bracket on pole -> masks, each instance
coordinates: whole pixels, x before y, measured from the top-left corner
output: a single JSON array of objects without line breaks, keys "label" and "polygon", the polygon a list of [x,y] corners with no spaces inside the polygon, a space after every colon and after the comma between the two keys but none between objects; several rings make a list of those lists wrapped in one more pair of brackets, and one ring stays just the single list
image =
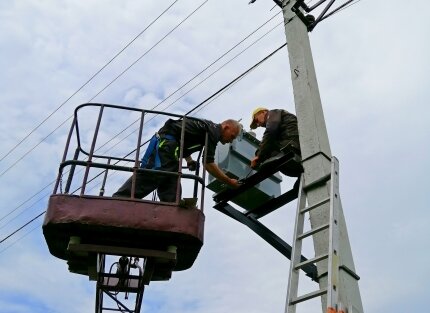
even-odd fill
[{"label": "bracket on pole", "polygon": [[[300,19],[306,26],[309,32],[313,30],[318,23],[332,15],[340,10],[355,0],[349,0],[335,9],[328,13],[329,10],[332,6],[336,0],[331,0],[322,10],[317,18],[310,14],[303,13],[303,11],[307,13],[311,12],[322,4],[328,0],[321,0],[312,6],[309,7],[303,0],[296,0],[296,3],[290,8]],[[278,0],[273,0],[281,9],[287,4],[283,4],[284,1]],[[250,4],[255,2],[257,0],[251,0]],[[285,1],[288,3],[291,1]]]}]

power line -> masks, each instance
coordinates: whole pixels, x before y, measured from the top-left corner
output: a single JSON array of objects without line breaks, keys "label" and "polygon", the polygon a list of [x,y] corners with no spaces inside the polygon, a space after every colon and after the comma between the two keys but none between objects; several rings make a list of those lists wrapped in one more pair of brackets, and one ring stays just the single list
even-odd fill
[{"label": "power line", "polygon": [[[153,110],[179,91],[204,72],[211,67],[217,62],[234,49],[255,33],[269,22],[281,12],[279,12],[273,16],[241,40],[211,63],[198,73],[196,74],[190,79],[161,101],[150,109]],[[207,77],[196,85],[167,106],[161,111],[164,111],[168,108],[186,95],[200,85],[210,77],[212,76],[222,68],[236,58],[254,44],[265,36],[275,28],[276,26],[270,30],[245,49],[240,53],[224,64],[214,72]],[[100,146],[97,150],[98,150],[105,146],[121,134],[139,121],[138,119],[131,123],[126,127],[107,141]],[[126,138],[127,138],[137,130],[135,129],[119,141],[122,142]],[[119,142],[107,150],[105,152],[110,150],[114,147],[119,144]],[[153,115],[147,122],[148,122],[155,118]]]},{"label": "power line", "polygon": [[0,227],[0,229],[2,229],[12,222],[12,221],[16,219],[20,216],[26,211],[31,208],[37,203],[44,199],[52,193],[50,192],[46,194],[45,194],[39,198],[22,211],[20,213],[16,215]]},{"label": "power line", "polygon": [[[280,22],[252,43],[239,53],[235,55],[232,59],[225,63],[219,68],[190,90],[165,108],[162,110],[164,111],[174,103],[189,92],[202,83],[217,72],[222,68],[235,59],[271,32],[284,22]],[[215,95],[215,97],[211,99],[212,100],[208,102],[203,106],[205,107],[216,99],[222,94],[247,75],[256,68],[268,58],[269,58],[275,53],[287,44],[284,44],[270,55],[265,58],[237,78],[229,84],[227,85]],[[87,182],[87,184],[95,179],[104,173],[104,171],[97,175]],[[131,154],[137,150],[135,149],[125,156],[123,158],[127,157]],[[128,135],[120,141],[122,141],[130,135],[136,131],[134,129],[133,132]],[[80,187],[71,193],[73,194],[78,191],[82,187]],[[149,140],[141,145],[142,146],[149,142]],[[114,165],[120,162],[119,159]],[[151,120],[156,117],[153,117],[146,122]],[[109,150],[105,151],[106,152],[113,148],[112,146]],[[197,112],[201,111],[202,107]],[[204,104],[208,99],[203,102]],[[131,126],[129,125],[127,128]]]},{"label": "power line", "polygon": [[[26,200],[16,207],[6,214],[0,218],[0,222],[1,221],[14,212],[28,202],[39,194],[48,187],[53,185],[52,184],[57,180],[53,180],[53,181],[49,183],[44,187],[36,193]],[[4,226],[0,227],[0,228],[1,229]],[[33,202],[32,206],[34,204]]]},{"label": "power line", "polygon": [[[94,96],[86,102],[90,102],[99,95],[105,90],[120,77],[139,61],[146,55],[162,41],[181,25],[184,22],[200,9],[200,8],[210,0],[206,0],[201,4],[191,13],[171,30],[160,40],[142,55],[123,71],[117,76],[108,84],[103,88]],[[64,121],[59,125],[50,133],[46,136],[16,161],[0,174],[0,178],[11,169],[31,152],[49,137],[70,119],[74,116],[71,115]]]},{"label": "power line", "polygon": [[176,0],[168,7],[155,19],[136,36],[113,57],[103,66],[96,72],[82,85],[70,96],[63,102],[52,112],[41,122],[34,128],[22,139],[11,149],[3,156],[1,157],[0,162],[8,156],[42,125],[53,115],[73,97],[79,92],[90,82],[102,71],[111,63],[125,50],[147,30],[151,26],[163,15],[175,4],[180,0]]},{"label": "power line", "polygon": [[[229,83],[207,98],[184,115],[188,115],[197,109],[198,109],[197,113],[220,96],[223,93],[243,78],[269,58],[278,51],[284,47],[288,43],[285,43],[275,50],[270,54],[250,68],[237,77]],[[47,211],[44,211],[6,237],[1,240],[0,243],[2,243],[9,238],[41,216]],[[345,5],[351,2],[350,0],[340,8],[336,9],[336,11],[331,13],[332,15],[353,5],[357,3],[362,0],[357,0],[354,2],[347,6]],[[17,242],[28,234],[28,233],[21,237],[5,249],[1,250],[0,253],[1,253]],[[102,174],[100,174],[89,181],[93,180]],[[29,233],[34,230],[33,228]],[[290,19],[287,23],[291,21]]]},{"label": "power line", "polygon": [[220,56],[209,64],[205,68],[195,75],[190,79],[169,95],[160,102],[153,108],[155,108],[162,104],[163,103],[168,99],[178,92],[192,81],[199,76],[204,72],[211,67],[217,62],[233,50],[263,27],[276,17],[276,16],[280,14],[282,12],[278,12],[278,13],[274,15],[265,22],[250,33]]},{"label": "power line", "polygon": [[15,245],[17,242],[21,240],[35,230],[41,226],[40,224],[34,227],[29,231],[22,236],[20,237],[16,240],[4,248],[5,249],[0,250],[0,254],[1,254],[11,247]]},{"label": "power line", "polygon": [[33,218],[22,226],[17,229],[7,236],[0,241],[0,245],[2,243],[9,238],[34,221],[44,214],[47,211],[44,211],[42,212]]},{"label": "power line", "polygon": [[41,144],[49,137],[55,132],[69,120],[71,119],[73,115],[71,116],[70,116],[60,124],[52,131],[34,146],[18,159],[11,165],[3,171],[0,175],[0,177],[1,177],[11,169],[23,159],[36,148]]},{"label": "power line", "polygon": [[349,0],[337,8],[333,11],[326,15],[322,20],[328,18],[328,17],[336,14],[350,7],[355,4],[356,4],[362,0]]},{"label": "power line", "polygon": [[287,43],[285,43],[276,49],[274,51],[258,62],[250,68],[241,74],[229,83],[207,98],[199,104],[185,114],[186,115],[190,114],[208,101],[213,98],[224,90],[226,89],[246,75],[251,71],[258,67],[259,66],[265,61],[272,56],[277,52],[287,45]]},{"label": "power line", "polygon": [[[270,54],[243,73],[237,77],[232,81],[223,87],[215,93],[193,108],[193,109],[185,114],[188,115],[198,108],[202,106],[202,105],[206,106],[217,98],[223,93],[255,69],[265,61],[272,56],[286,45],[288,43],[285,43],[275,50]],[[252,43],[242,51],[210,75],[205,80],[217,72],[223,67],[229,63],[264,37],[272,31],[277,27],[283,23],[279,23],[272,28],[259,38]],[[87,182],[88,183],[100,176],[103,172],[97,175]],[[0,243],[2,242],[14,234],[16,231],[15,232],[3,239]],[[74,193],[81,188],[77,188],[77,189],[71,193]],[[27,225],[25,225],[17,230],[18,231]],[[130,152],[126,157],[135,151]],[[268,21],[262,25],[263,27]],[[193,89],[196,87],[194,85]],[[131,126],[130,124],[127,128]],[[36,218],[40,216],[39,214]],[[245,37],[248,38],[249,36]]]},{"label": "power line", "polygon": [[122,72],[117,76],[101,90],[93,97],[87,102],[90,102],[105,90],[120,77],[138,62],[154,48],[160,43],[175,30],[183,23],[195,13],[205,4],[210,0],[206,0],[201,4],[191,13],[184,19],[171,30],[164,36],[154,45],[136,60]]},{"label": "power line", "polygon": [[[280,12],[278,12],[254,30],[247,35],[245,37],[208,65],[206,67],[169,95],[151,109],[154,109],[164,102],[173,95],[177,93],[181,89],[187,85],[197,77],[205,71],[211,67],[217,62],[255,33],[276,17]],[[182,95],[177,99],[162,110],[164,111],[168,108],[204,82],[205,81],[212,76],[247,50],[276,28],[279,24],[277,25],[264,34],[227,62],[225,63],[199,83]],[[0,221],[2,220],[18,209],[33,198],[39,194],[50,185],[51,187],[55,180],[44,187],[38,192],[2,217],[1,216]],[[129,125],[120,132],[99,147],[96,151],[100,150],[101,148],[105,146],[115,138],[136,123],[136,121]],[[35,202],[33,202],[30,206],[25,209],[19,214],[4,224],[0,229],[4,227],[8,224],[18,216],[31,207],[36,203],[44,198],[40,198]],[[136,131],[134,129],[133,131],[120,140],[120,142],[124,140]],[[105,151],[104,154],[110,150],[120,143],[116,143],[116,144]],[[43,139],[44,140],[54,132],[51,132],[48,136]],[[70,118],[63,122],[60,126],[70,119]],[[156,117],[152,117],[151,120]],[[128,155],[124,157],[125,159]]]},{"label": "power line", "polygon": [[[264,58],[255,64],[247,70],[238,76],[230,82],[213,94],[197,105],[191,110],[184,115],[188,115],[206,103],[210,100],[218,96],[238,81],[255,69],[272,56],[277,52],[287,45],[287,43],[285,43],[279,47],[272,52]],[[1,240],[0,244],[12,236],[44,214],[47,211],[43,211],[32,219]],[[94,180],[97,176],[93,178]]]},{"label": "power line", "polygon": [[246,51],[271,32],[283,23],[282,21],[281,23],[280,23],[276,25],[249,45],[247,47],[237,54],[232,58],[221,66],[216,70],[209,75],[204,79],[194,86],[180,97],[163,109],[164,110],[170,107],[180,99],[186,95],[197,87],[203,83],[208,79],[218,72],[224,67],[228,64],[230,63]]},{"label": "power line", "polygon": [[[255,33],[269,22],[281,12],[279,12],[273,16],[237,43],[211,63],[198,73],[196,74],[190,79],[161,101],[150,110],[153,110],[163,103],[195,79],[234,49]],[[253,43],[240,53],[233,58],[228,62],[223,64],[220,68],[211,74],[192,88],[178,98],[162,110],[164,111],[168,108],[186,95],[200,85],[209,78],[234,59],[239,55],[245,51],[254,44],[267,34],[275,28],[272,29]],[[138,122],[139,119],[137,119],[106,142],[99,147],[99,149],[106,145],[125,131]],[[130,136],[130,135],[136,131],[134,130],[121,140],[121,141]],[[149,121],[153,119],[156,117],[152,117]],[[109,148],[112,149],[113,147]]]}]

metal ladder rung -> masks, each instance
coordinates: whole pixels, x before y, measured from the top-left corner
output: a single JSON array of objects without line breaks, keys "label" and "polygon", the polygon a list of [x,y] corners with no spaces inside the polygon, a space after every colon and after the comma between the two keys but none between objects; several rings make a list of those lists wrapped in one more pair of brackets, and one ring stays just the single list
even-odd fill
[{"label": "metal ladder rung", "polygon": [[301,240],[309,236],[324,230],[329,228],[329,223],[322,225],[311,230],[302,234],[297,236],[297,240]]},{"label": "metal ladder rung", "polygon": [[323,295],[327,293],[327,288],[323,288],[323,289],[312,292],[301,296],[291,300],[290,303],[290,305],[294,305],[301,302],[317,297]]},{"label": "metal ladder rung", "polygon": [[330,197],[327,197],[327,198],[317,203],[307,207],[303,208],[300,212],[302,214],[303,214],[316,208],[330,201]]},{"label": "metal ladder rung", "polygon": [[298,270],[305,266],[309,264],[313,264],[317,262],[328,258],[329,255],[328,254],[325,254],[318,256],[314,258],[306,260],[306,261],[299,263],[293,268],[296,270]]}]

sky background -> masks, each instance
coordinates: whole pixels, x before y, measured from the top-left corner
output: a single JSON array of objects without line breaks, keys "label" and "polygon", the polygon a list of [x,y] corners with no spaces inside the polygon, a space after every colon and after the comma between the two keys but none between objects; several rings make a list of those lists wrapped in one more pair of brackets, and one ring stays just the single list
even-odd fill
[{"label": "sky background", "polygon": [[[77,105],[90,101],[150,109],[162,102],[156,109],[181,114],[188,111],[285,42],[282,16],[271,0],[259,0],[250,6],[247,1],[202,1],[180,0],[90,81],[92,77],[174,1],[100,0],[74,1],[32,0],[0,1],[0,159],[0,239],[4,238],[45,210],[62,155],[71,115]],[[430,70],[430,21],[427,17],[430,6],[426,1],[400,1],[362,0],[321,23],[310,35],[312,50],[332,153],[340,160],[340,191],[360,287],[364,311],[400,313],[424,311],[429,305],[429,242],[428,177],[430,173],[430,117],[428,77]],[[287,287],[289,261],[246,227],[213,209],[212,193],[207,189],[205,205],[205,243],[193,267],[187,271],[175,272],[169,282],[153,282],[146,288],[142,312],[209,313],[237,312],[242,313],[283,312]],[[40,312],[85,313],[94,311],[95,284],[86,277],[69,273],[65,262],[50,255],[42,233],[40,217],[0,244],[0,311],[5,313]],[[194,115],[218,122],[228,118],[242,119],[247,128],[252,110],[259,106],[295,111],[287,52],[285,48]],[[291,243],[295,201],[266,217],[262,221],[285,240]],[[163,100],[274,16],[272,20],[169,99]],[[112,133],[127,126],[131,118],[117,117],[112,122]],[[297,312],[317,312],[321,309],[317,301]],[[119,146],[127,152],[135,147],[127,138]],[[234,57],[272,28],[271,32],[238,56]],[[175,29],[173,29],[202,3],[201,8]],[[97,117],[89,113],[84,119],[90,125]],[[282,190],[289,190],[292,181],[284,179]],[[118,185],[107,186],[107,194],[112,193]],[[101,134],[108,140],[110,132]]]}]

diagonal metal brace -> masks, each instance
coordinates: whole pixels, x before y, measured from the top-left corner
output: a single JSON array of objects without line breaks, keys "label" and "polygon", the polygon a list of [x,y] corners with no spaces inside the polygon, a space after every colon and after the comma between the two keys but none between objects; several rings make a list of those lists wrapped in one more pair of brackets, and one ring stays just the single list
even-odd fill
[{"label": "diagonal metal brace", "polygon": [[[255,218],[251,216],[247,216],[237,210],[233,207],[227,203],[221,203],[214,206],[214,208],[232,218],[247,226],[248,227],[277,250],[286,257],[291,260],[291,255],[292,247],[282,239]],[[308,264],[301,269],[306,273],[306,275],[312,279],[312,280],[317,281],[318,277],[317,269],[314,264]],[[301,262],[307,261],[307,257],[301,256]]]}]

